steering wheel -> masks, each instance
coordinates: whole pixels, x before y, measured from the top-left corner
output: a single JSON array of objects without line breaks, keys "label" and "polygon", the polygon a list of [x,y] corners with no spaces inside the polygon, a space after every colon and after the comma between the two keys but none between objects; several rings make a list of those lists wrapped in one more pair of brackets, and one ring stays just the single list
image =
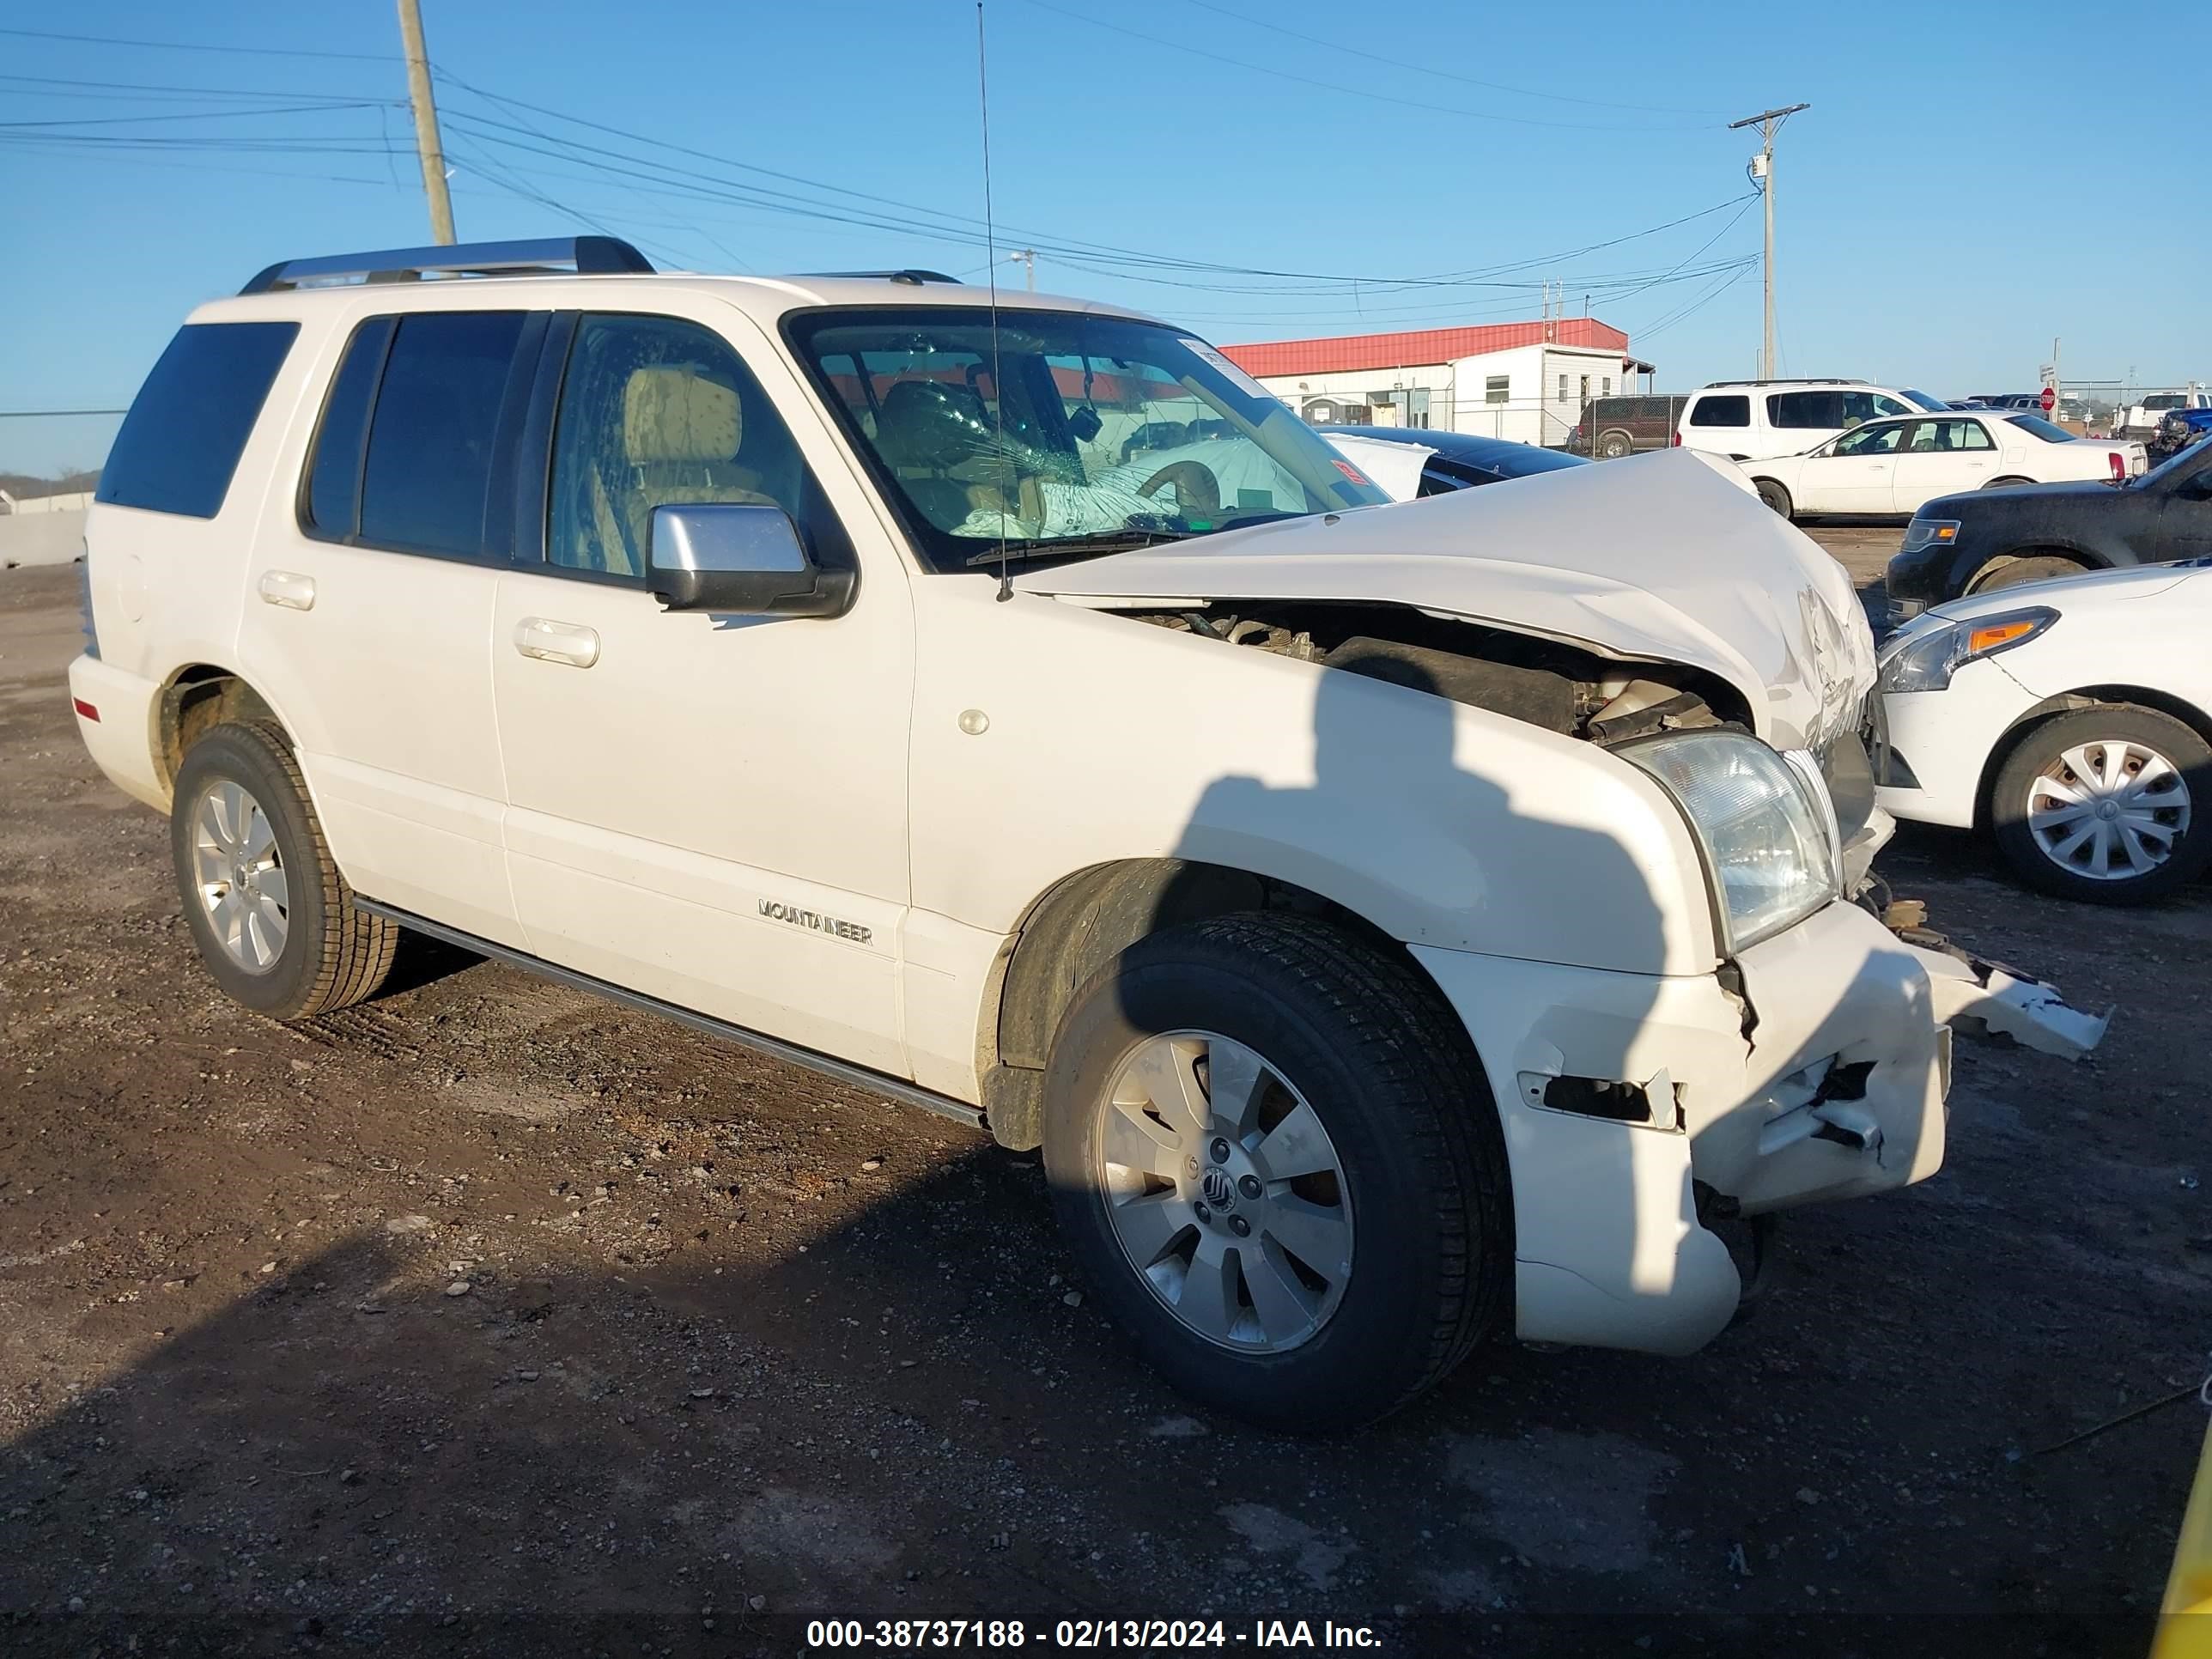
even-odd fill
[{"label": "steering wheel", "polygon": [[1218,481],[1209,469],[1196,461],[1182,460],[1163,466],[1140,486],[1138,494],[1149,499],[1167,484],[1175,484],[1181,509],[1187,515],[1194,513],[1208,517],[1219,514],[1221,504]]}]

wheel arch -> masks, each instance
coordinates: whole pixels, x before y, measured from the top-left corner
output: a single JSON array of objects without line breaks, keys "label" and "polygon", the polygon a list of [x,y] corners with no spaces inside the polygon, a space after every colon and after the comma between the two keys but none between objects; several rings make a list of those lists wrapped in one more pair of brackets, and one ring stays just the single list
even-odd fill
[{"label": "wheel arch", "polygon": [[163,683],[157,702],[155,767],[163,787],[172,790],[186,751],[201,732],[225,721],[256,720],[275,725],[289,733],[289,728],[260,691],[238,671],[219,665],[200,661],[180,667]]},{"label": "wheel arch", "polygon": [[2209,746],[2212,746],[2212,713],[2169,692],[2122,684],[2089,685],[2048,697],[2021,714],[1999,737],[1984,762],[1976,788],[1975,814],[1978,829],[1990,828],[1995,782],[2011,754],[2037,729],[2058,716],[2101,706],[2131,705],[2167,715],[2193,730]]},{"label": "wheel arch", "polygon": [[1042,1083],[1054,1035],[1077,989],[1130,946],[1165,928],[1226,914],[1259,910],[1286,910],[1327,921],[1419,967],[1401,941],[1346,905],[1294,883],[1224,865],[1169,857],[1143,857],[1096,864],[1066,876],[1033,900],[1002,947],[986,985],[977,1034],[977,1067],[982,1102],[995,1139],[1011,1149],[1026,1151],[1041,1145]]}]

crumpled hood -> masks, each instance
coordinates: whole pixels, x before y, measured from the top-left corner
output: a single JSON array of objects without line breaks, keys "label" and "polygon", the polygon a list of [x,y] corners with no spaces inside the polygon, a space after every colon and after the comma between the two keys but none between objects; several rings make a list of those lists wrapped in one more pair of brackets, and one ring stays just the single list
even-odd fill
[{"label": "crumpled hood", "polygon": [[1014,580],[1024,591],[1094,604],[1260,600],[1393,602],[1583,645],[1608,656],[1680,663],[1719,675],[1744,692],[1761,735],[1781,748],[1814,746],[1850,723],[1876,678],[1872,635],[1850,580],[1835,560],[1721,472],[1730,464],[1678,448],[1412,501],[1285,520],[1034,572]]}]

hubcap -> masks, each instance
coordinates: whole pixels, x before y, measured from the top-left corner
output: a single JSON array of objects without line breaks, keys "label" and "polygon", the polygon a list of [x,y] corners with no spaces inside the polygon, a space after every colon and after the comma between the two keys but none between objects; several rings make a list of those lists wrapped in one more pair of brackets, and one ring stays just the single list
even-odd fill
[{"label": "hubcap", "polygon": [[2143,877],[2166,862],[2190,827],[2191,803],[2183,775],[2166,758],[2138,742],[2115,740],[2083,743],[2064,750],[2029,784],[2026,805],[2027,826],[2039,848],[2057,866],[2075,875],[2095,880],[2118,881]]},{"label": "hubcap", "polygon": [[225,779],[209,785],[196,801],[191,820],[194,888],[213,933],[228,956],[250,972],[267,971],[282,955],[289,929],[289,885],[268,817],[254,798],[240,785]]},{"label": "hubcap", "polygon": [[1187,1030],[1149,1038],[1127,1059],[1111,1089],[1093,1153],[1094,1169],[1115,1234],[1132,1266],[1181,1323],[1212,1343],[1243,1352],[1276,1352],[1297,1347],[1316,1334],[1337,1309],[1352,1268],[1353,1231],[1347,1183],[1331,1139],[1305,1098],[1255,1049],[1216,1034]]}]

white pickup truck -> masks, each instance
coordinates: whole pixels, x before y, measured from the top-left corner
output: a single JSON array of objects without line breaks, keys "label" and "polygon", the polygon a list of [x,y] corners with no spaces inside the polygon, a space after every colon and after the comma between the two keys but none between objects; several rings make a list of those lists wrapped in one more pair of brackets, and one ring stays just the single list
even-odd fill
[{"label": "white pickup truck", "polygon": [[[1729,1241],[1772,1212],[1904,1186],[1941,1164],[1952,1018],[2077,1049],[2099,1032],[2038,988],[1896,933],[1854,895],[1886,832],[1864,745],[1877,667],[1865,616],[1844,571],[1705,455],[1659,453],[1401,505],[1203,341],[1132,312],[1031,293],[986,295],[925,271],[768,279],[656,274],[624,243],[584,239],[339,256],[279,266],[195,313],[154,368],[118,434],[88,523],[89,643],[69,677],[81,738],[116,785],[168,814],[179,901],[205,970],[245,1007],[295,1020],[374,995],[404,933],[439,937],[960,1120],[1042,1163],[1071,1246],[1107,1307],[1175,1383],[1218,1408],[1288,1429],[1344,1428],[1404,1403],[1492,1335],[1683,1353],[1729,1322],[1751,1263]],[[1004,1249],[979,1217],[968,1250]]]},{"label": "white pickup truck", "polygon": [[2144,394],[2136,403],[2117,409],[2112,419],[2111,438],[2149,439],[2156,431],[2164,416],[2170,411],[2212,408],[2212,392],[2193,382],[2185,390]]}]

